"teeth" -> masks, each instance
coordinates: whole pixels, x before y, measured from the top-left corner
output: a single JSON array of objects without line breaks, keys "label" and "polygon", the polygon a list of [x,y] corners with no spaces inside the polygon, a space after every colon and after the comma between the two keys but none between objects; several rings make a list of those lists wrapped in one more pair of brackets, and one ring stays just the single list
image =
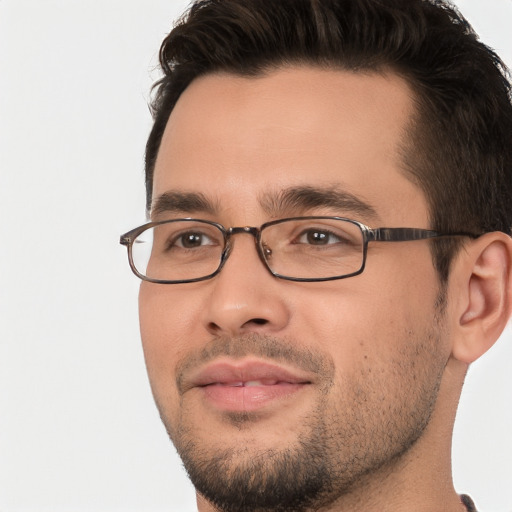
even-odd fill
[{"label": "teeth", "polygon": [[216,385],[226,386],[233,387],[245,387],[268,386],[275,385],[279,382],[276,380],[265,379],[263,380],[241,381],[230,382],[225,384],[221,383],[217,383]]},{"label": "teeth", "polygon": [[260,386],[265,386],[274,385],[278,382],[274,380],[267,380],[263,381],[257,380],[253,380],[255,381],[246,381],[244,384],[245,387]]},{"label": "teeth", "polygon": [[254,381],[247,381],[244,383],[244,387],[262,386],[263,385],[261,381],[256,380]]}]

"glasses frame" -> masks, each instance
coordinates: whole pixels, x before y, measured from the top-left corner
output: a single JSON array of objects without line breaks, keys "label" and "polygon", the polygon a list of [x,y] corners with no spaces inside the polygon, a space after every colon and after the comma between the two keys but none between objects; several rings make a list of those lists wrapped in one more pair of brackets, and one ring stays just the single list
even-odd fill
[{"label": "glasses frame", "polygon": [[[120,244],[127,247],[130,267],[135,275],[144,281],[161,284],[177,284],[197,282],[211,279],[220,273],[231,253],[233,246],[231,239],[233,235],[243,233],[251,235],[255,238],[256,249],[260,259],[269,272],[276,278],[298,282],[318,282],[344,279],[361,274],[365,268],[369,242],[401,242],[423,240],[447,237],[465,237],[476,238],[480,235],[465,232],[443,233],[427,229],[402,227],[396,228],[381,227],[377,228],[372,228],[358,221],[347,218],[335,216],[304,216],[302,217],[292,217],[270,221],[263,224],[258,228],[249,226],[225,228],[222,224],[202,219],[190,218],[182,218],[151,222],[142,225],[127,232],[120,237]],[[300,220],[316,220],[337,220],[351,223],[361,230],[363,238],[363,249],[362,262],[359,269],[349,274],[323,278],[299,278],[282,275],[272,270],[265,256],[265,250],[261,241],[261,234],[267,227],[289,221]],[[215,271],[209,275],[197,278],[182,280],[164,280],[151,278],[142,274],[136,269],[133,259],[132,248],[137,237],[143,232],[150,228],[160,225],[186,221],[202,223],[214,226],[224,235],[224,248],[221,255],[219,265]]]}]

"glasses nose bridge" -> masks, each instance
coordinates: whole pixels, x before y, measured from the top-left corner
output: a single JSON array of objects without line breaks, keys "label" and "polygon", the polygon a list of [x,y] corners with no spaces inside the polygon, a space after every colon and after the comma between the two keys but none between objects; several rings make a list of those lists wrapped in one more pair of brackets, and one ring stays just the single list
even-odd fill
[{"label": "glasses nose bridge", "polygon": [[231,240],[231,236],[238,234],[246,234],[250,235],[254,238],[256,246],[260,245],[259,244],[261,229],[256,227],[246,226],[241,227],[232,227],[226,230],[226,248],[227,252],[226,256],[229,255],[233,247]]},{"label": "glasses nose bridge", "polygon": [[226,230],[226,245],[223,260],[223,265],[227,259],[230,255],[233,249],[233,245],[231,241],[231,236],[238,234],[246,234],[251,235],[254,239],[257,252],[260,259],[268,269],[268,265],[265,258],[261,252],[260,244],[261,228],[246,226],[242,227],[232,227]]},{"label": "glasses nose bridge", "polygon": [[257,241],[259,240],[259,236],[261,231],[260,228],[247,226],[243,226],[245,227],[232,227],[227,230],[227,234],[229,239],[232,235],[243,233],[252,235],[255,239]]}]

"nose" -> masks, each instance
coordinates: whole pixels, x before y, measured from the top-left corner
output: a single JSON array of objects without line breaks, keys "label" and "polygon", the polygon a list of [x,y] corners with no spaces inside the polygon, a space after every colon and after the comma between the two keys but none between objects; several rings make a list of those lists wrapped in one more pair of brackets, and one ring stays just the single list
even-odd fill
[{"label": "nose", "polygon": [[248,231],[240,231],[238,235],[231,239],[231,252],[221,272],[208,283],[210,290],[204,311],[204,325],[209,332],[214,335],[226,335],[233,336],[253,332],[275,334],[287,326],[290,316],[290,309],[286,296],[286,289],[291,283],[273,277],[261,260],[258,254],[253,234]]}]

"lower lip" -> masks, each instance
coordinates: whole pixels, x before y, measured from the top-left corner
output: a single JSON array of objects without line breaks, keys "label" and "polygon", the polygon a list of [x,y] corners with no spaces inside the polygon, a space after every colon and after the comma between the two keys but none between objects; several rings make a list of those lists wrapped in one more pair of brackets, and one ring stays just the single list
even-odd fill
[{"label": "lower lip", "polygon": [[217,384],[210,385],[200,388],[208,402],[218,408],[226,411],[239,412],[248,412],[255,411],[268,405],[274,402],[279,402],[291,396],[307,386],[306,384],[286,383],[278,383],[273,385],[245,386],[232,386]]}]

